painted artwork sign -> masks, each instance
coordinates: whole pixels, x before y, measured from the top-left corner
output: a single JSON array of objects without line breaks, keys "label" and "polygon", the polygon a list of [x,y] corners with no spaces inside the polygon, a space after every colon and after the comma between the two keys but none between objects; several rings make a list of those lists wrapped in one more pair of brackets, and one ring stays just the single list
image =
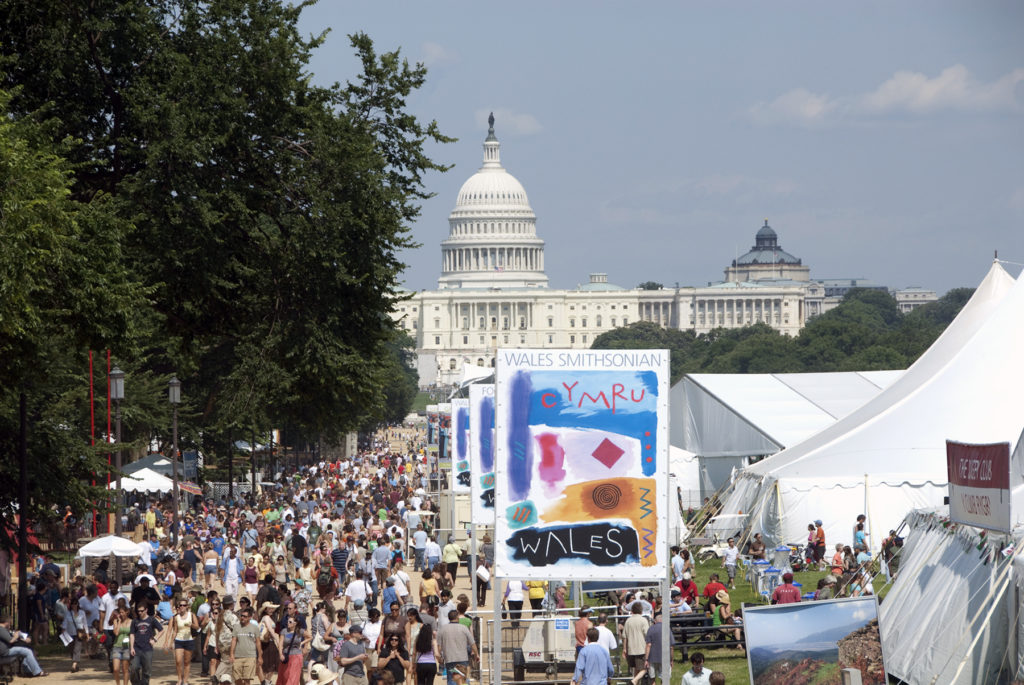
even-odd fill
[{"label": "painted artwork sign", "polygon": [[426,406],[427,428],[427,444],[436,446],[438,443],[438,422],[439,418],[438,407],[436,404],[429,404]]},{"label": "painted artwork sign", "polygon": [[847,682],[858,682],[864,685],[884,685],[887,681],[882,653],[877,604],[874,595],[849,599],[813,601],[769,606],[749,606],[744,607],[743,624],[751,683],[755,685],[788,685],[792,683],[817,683],[840,685]]},{"label": "painted artwork sign", "polygon": [[606,579],[657,580],[666,574],[669,353],[663,350],[499,350],[495,390],[497,439],[495,457],[496,562],[498,575],[512,578]]},{"label": "painted artwork sign", "polygon": [[471,489],[470,484],[470,476],[471,472],[469,456],[470,426],[470,400],[466,398],[456,398],[451,401],[451,426],[452,446],[451,453],[453,477],[453,488],[454,492],[469,493]]},{"label": "painted artwork sign", "polygon": [[470,431],[469,450],[471,480],[472,517],[478,526],[494,526],[494,491],[495,479],[494,466],[495,408],[493,384],[474,384],[469,386],[469,410],[471,427]]}]

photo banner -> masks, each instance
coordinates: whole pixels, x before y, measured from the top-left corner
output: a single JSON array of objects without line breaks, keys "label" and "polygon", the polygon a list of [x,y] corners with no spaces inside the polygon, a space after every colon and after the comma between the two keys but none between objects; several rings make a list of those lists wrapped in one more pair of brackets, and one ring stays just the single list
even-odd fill
[{"label": "photo banner", "polygon": [[469,446],[471,482],[472,516],[478,526],[489,527],[494,525],[494,485],[495,481],[494,468],[495,405],[493,384],[474,384],[469,386],[470,435]]},{"label": "photo banner", "polygon": [[495,389],[497,442],[495,456],[496,563],[498,576],[531,579],[660,580],[666,578],[669,354],[667,350],[499,350]]},{"label": "photo banner", "polygon": [[438,406],[438,443],[439,449],[438,453],[439,463],[439,468],[446,470],[450,470],[452,466],[451,461],[451,403],[440,403]]},{"label": "photo banner", "polygon": [[438,432],[437,427],[439,415],[437,404],[429,404],[426,406],[427,424],[427,444],[436,446],[438,443]]},{"label": "photo banner", "polygon": [[453,491],[460,493],[469,493],[471,489],[470,484],[470,477],[471,473],[469,455],[470,425],[470,400],[466,398],[456,398],[451,401],[451,425],[452,445],[451,456],[453,464]]}]

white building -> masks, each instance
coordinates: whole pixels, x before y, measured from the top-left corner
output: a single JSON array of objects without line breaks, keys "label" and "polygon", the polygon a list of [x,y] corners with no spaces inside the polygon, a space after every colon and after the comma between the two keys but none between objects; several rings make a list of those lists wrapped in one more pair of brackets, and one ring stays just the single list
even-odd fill
[{"label": "white building", "polygon": [[715,328],[735,328],[763,322],[791,336],[799,333],[807,319],[825,311],[824,287],[808,278],[809,269],[778,246],[776,233],[765,223],[757,235],[754,249],[727,269],[733,280],[700,288],[689,287],[654,290],[628,289],[609,283],[605,273],[591,273],[588,282],[568,290],[549,289],[545,271],[544,242],[536,233],[536,218],[523,185],[500,164],[500,148],[491,115],[481,168],[463,184],[449,218],[450,235],[442,242],[442,270],[438,289],[411,293],[393,312],[398,323],[415,339],[421,385],[455,383],[461,376],[462,364],[493,366],[498,347],[587,349],[602,332],[643,320],[703,334]]}]

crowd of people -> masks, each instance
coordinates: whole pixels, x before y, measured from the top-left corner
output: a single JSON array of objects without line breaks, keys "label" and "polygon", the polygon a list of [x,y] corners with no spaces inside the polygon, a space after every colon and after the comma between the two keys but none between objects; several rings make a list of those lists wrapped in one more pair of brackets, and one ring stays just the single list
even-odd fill
[{"label": "crowd of people", "polygon": [[[57,566],[43,556],[37,560],[30,598],[31,633],[10,632],[8,617],[0,617],[0,654],[19,654],[29,675],[44,675],[30,647],[58,637],[68,649],[71,673],[79,670],[83,659],[105,659],[116,685],[149,685],[154,649],[173,653],[178,685],[200,681],[244,685],[401,683],[430,685],[440,674],[449,685],[463,684],[478,669],[479,651],[471,629],[470,596],[455,589],[467,557],[467,547],[434,527],[438,504],[428,494],[429,479],[421,456],[423,433],[398,434],[408,450],[389,449],[396,434],[384,433],[373,449],[353,458],[283,470],[272,485],[253,495],[195,499],[174,530],[168,500],[132,501],[123,520],[143,552],[132,571],[115,577],[106,560],[64,586]],[[733,538],[720,557],[720,568],[700,587],[693,557],[686,547],[671,548],[672,590],[665,600],[648,590],[620,591],[614,598],[616,609],[594,616],[588,607],[567,607],[565,581],[509,581],[497,588],[508,627],[517,630],[528,609],[534,617],[575,612],[576,671],[573,682],[588,685],[605,682],[612,673],[612,653],[619,654],[635,683],[661,673],[662,611],[672,617],[703,614],[733,647],[743,650],[742,609],[733,606],[731,594],[744,561],[765,560],[767,551],[760,534],[754,534],[742,555]],[[813,599],[870,594],[873,568],[861,520],[857,520],[852,546],[838,545],[831,559],[826,558],[821,522],[809,527],[807,565],[823,572]],[[476,604],[486,605],[494,547],[489,535],[478,540]],[[703,667],[703,654],[693,652],[683,683],[725,682],[723,675]],[[774,604],[805,599],[788,572],[770,598]],[[882,548],[894,570],[893,551],[902,544],[893,530]]]}]

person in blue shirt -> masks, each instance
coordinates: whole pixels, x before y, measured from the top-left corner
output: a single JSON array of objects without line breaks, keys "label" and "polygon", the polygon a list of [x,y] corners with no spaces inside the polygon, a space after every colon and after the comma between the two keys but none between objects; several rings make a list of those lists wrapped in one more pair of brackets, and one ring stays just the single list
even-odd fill
[{"label": "person in blue shirt", "polygon": [[210,544],[212,545],[218,556],[222,556],[225,543],[225,541],[219,530],[218,530],[210,540]]},{"label": "person in blue shirt", "polygon": [[600,635],[597,628],[591,627],[587,632],[587,644],[577,653],[576,666],[570,685],[606,685],[614,674],[613,666],[608,652],[598,642]]},{"label": "person in blue shirt", "polygon": [[386,580],[386,586],[382,594],[382,598],[381,607],[390,607],[392,603],[399,604],[398,599],[397,592],[395,588],[395,582],[394,577],[388,577]]}]

